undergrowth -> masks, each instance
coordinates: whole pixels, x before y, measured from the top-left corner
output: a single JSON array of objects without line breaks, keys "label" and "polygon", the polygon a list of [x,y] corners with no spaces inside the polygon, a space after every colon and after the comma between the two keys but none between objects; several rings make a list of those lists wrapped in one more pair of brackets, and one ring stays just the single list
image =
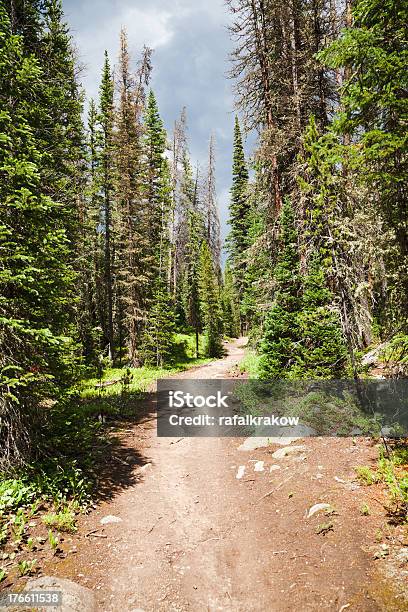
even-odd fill
[{"label": "undergrowth", "polygon": [[[97,377],[90,377],[82,381],[57,404],[48,409],[41,428],[36,434],[36,448],[32,455],[32,459],[16,472],[11,471],[0,473],[0,553],[0,583],[6,576],[1,559],[9,558],[30,551],[37,546],[30,533],[30,520],[41,515],[43,524],[50,530],[52,543],[58,541],[51,529],[73,533],[76,529],[76,515],[88,507],[97,492],[100,469],[106,459],[108,447],[115,443],[109,433],[107,421],[138,418],[141,410],[141,400],[148,398],[146,393],[157,379],[171,376],[183,370],[206,363],[212,360],[194,358],[195,338],[186,334],[177,334],[177,344],[173,362],[169,367],[108,368]],[[21,575],[34,572],[34,564],[29,566],[25,564],[18,568]],[[4,552],[10,544],[14,547],[12,552]],[[117,381],[105,386],[100,383]],[[199,346],[203,347],[202,337]]]},{"label": "undergrowth", "polygon": [[385,484],[388,498],[388,513],[392,522],[399,523],[404,523],[408,522],[408,445],[399,442],[388,449],[383,445],[380,450],[380,454],[376,469],[372,469],[367,466],[360,466],[356,468],[357,476],[362,484],[369,486],[378,483]]}]

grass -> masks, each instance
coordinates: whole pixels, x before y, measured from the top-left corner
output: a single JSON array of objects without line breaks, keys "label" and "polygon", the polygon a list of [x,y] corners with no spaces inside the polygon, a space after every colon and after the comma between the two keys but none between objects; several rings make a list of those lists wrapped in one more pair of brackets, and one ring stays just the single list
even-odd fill
[{"label": "grass", "polygon": [[250,378],[259,378],[259,365],[261,357],[253,350],[247,350],[245,356],[239,365],[239,369],[241,373],[247,372]]},{"label": "grass", "polygon": [[[101,379],[94,377],[88,378],[80,382],[79,389],[81,397],[86,399],[102,395],[106,397],[120,395],[124,393],[143,393],[149,391],[157,379],[170,377],[189,368],[204,365],[212,361],[212,359],[204,357],[195,358],[195,337],[192,335],[177,333],[175,337],[175,354],[172,363],[164,367],[150,366],[143,366],[138,368],[118,367],[109,368],[105,370]],[[204,336],[199,337],[199,352],[204,353]],[[118,381],[114,384],[98,388],[99,383]]]},{"label": "grass", "polygon": [[42,519],[43,523],[48,527],[53,528],[60,532],[75,533],[77,529],[76,524],[76,520],[75,513],[67,507],[57,513],[50,513],[43,516]]},{"label": "grass", "polygon": [[356,468],[357,475],[361,483],[368,486],[378,483],[385,484],[389,500],[388,509],[388,513],[394,523],[404,523],[408,522],[408,445],[399,442],[392,447],[389,453],[385,447],[381,447],[377,468],[374,470],[366,466],[361,466]]},{"label": "grass", "polygon": [[370,486],[374,484],[374,483],[378,481],[378,476],[370,467],[366,466],[358,466],[356,469],[357,478],[362,484],[366,486]]}]

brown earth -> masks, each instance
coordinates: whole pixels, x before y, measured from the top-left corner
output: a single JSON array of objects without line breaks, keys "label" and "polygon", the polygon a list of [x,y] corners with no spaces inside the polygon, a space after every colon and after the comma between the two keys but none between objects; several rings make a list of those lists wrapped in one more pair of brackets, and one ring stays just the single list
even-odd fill
[{"label": "brown earth", "polygon": [[[107,611],[255,611],[282,612],[296,610],[355,610],[361,612],[404,610],[408,607],[382,575],[383,559],[374,560],[374,554],[381,548],[380,538],[392,547],[392,537],[387,540],[384,498],[378,489],[359,486],[355,480],[354,466],[374,464],[379,452],[373,442],[363,439],[314,438],[293,442],[306,448],[279,460],[271,456],[281,446],[275,445],[250,451],[237,450],[243,439],[219,438],[157,438],[154,414],[119,434],[126,452],[137,457],[128,486],[123,485],[112,498],[100,503],[94,512],[80,520],[80,531],[65,543],[72,552],[62,561],[48,563],[43,572],[71,579],[95,590],[100,610]],[[240,341],[229,344],[226,358],[195,370],[179,374],[181,378],[225,378],[244,354]],[[327,501],[335,511],[329,517],[320,512],[308,519],[306,514],[311,505]],[[100,519],[108,515],[119,517],[121,522],[101,526]],[[370,516],[364,516],[361,512],[362,504],[369,504]],[[263,471],[254,471],[255,461],[263,461]],[[237,480],[239,465],[244,474]],[[270,470],[270,465],[279,465],[278,469]],[[384,531],[378,536],[378,527]]]}]

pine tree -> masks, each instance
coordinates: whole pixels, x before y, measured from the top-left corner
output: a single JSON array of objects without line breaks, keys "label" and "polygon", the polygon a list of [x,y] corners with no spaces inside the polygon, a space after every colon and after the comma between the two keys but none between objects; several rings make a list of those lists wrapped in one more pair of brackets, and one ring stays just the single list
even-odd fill
[{"label": "pine tree", "polygon": [[202,316],[200,298],[200,254],[204,231],[204,225],[202,216],[197,209],[197,202],[195,197],[193,203],[188,212],[188,236],[185,253],[184,272],[183,303],[186,323],[193,327],[195,335],[195,346],[196,358],[199,358],[199,335],[202,329]]},{"label": "pine tree", "polygon": [[209,143],[208,154],[208,160],[207,169],[202,188],[203,196],[203,212],[205,227],[205,233],[207,242],[211,250],[214,263],[218,277],[221,278],[221,265],[220,258],[221,254],[220,231],[220,225],[218,211],[216,187],[215,152],[215,136],[211,134]]},{"label": "pine tree", "polygon": [[282,208],[280,220],[280,246],[277,264],[274,271],[275,291],[273,302],[265,320],[261,349],[260,377],[265,379],[286,378],[290,376],[290,369],[295,359],[295,342],[299,339],[298,322],[298,314],[301,308],[300,289],[300,265],[298,251],[298,240],[292,203],[287,198]]},{"label": "pine tree", "polygon": [[347,350],[342,331],[339,313],[334,303],[333,296],[326,283],[324,263],[318,251],[312,254],[308,263],[308,272],[303,281],[303,292],[300,312],[297,317],[297,327],[299,338],[295,354],[296,362],[291,368],[291,378],[339,378],[345,374],[347,361]]},{"label": "pine tree", "polygon": [[236,289],[236,283],[228,260],[226,264],[223,276],[222,297],[223,325],[224,334],[229,337],[238,337],[240,334],[240,307],[239,298]]},{"label": "pine tree", "polygon": [[[408,224],[406,176],[407,172],[406,151],[406,120],[408,105],[406,93],[407,83],[407,65],[406,27],[408,12],[406,4],[400,2],[372,0],[358,0],[352,4],[352,26],[342,32],[340,38],[319,56],[329,67],[344,71],[346,79],[341,94],[341,107],[335,129],[342,136],[347,147],[346,156],[355,159],[354,164],[370,196],[366,207],[375,208],[384,223],[384,228],[390,233],[385,254],[386,288],[386,312],[377,312],[388,331],[393,331],[401,326],[407,329],[408,287],[408,273],[406,263],[408,259]],[[384,297],[380,295],[376,297],[379,304],[384,303]]]},{"label": "pine tree", "polygon": [[144,330],[141,342],[140,355],[143,362],[157,366],[162,366],[170,362],[174,346],[173,332],[175,327],[173,307],[166,283],[163,279],[157,278],[153,292],[147,321]]},{"label": "pine tree", "polygon": [[[73,343],[70,333],[74,331],[71,305],[74,300],[74,287],[75,275],[71,264],[72,252],[69,237],[71,228],[61,202],[52,200],[45,192],[45,185],[51,185],[42,173],[49,164],[48,153],[44,151],[42,135],[48,120],[43,118],[44,90],[48,87],[46,73],[40,62],[27,47],[21,35],[14,34],[8,13],[0,6],[0,33],[3,51],[0,60],[0,99],[2,110],[0,117],[0,138],[3,144],[0,150],[0,164],[3,170],[0,180],[0,343],[2,348],[0,358],[1,380],[0,411],[1,420],[0,443],[2,464],[26,459],[29,449],[36,447],[35,426],[42,400],[57,398],[72,376],[75,357]],[[29,6],[34,17],[36,4]]]},{"label": "pine tree", "polygon": [[140,363],[140,346],[148,309],[148,293],[151,289],[149,272],[152,262],[149,251],[149,217],[144,198],[143,147],[144,128],[142,123],[145,100],[145,90],[144,83],[149,77],[148,53],[143,56],[136,78],[131,73],[126,31],[122,29],[120,37],[120,51],[118,73],[118,102],[115,114],[115,148],[114,152],[115,174],[115,212],[114,221],[115,243],[115,270],[116,310],[115,315],[117,335],[121,354],[126,343],[128,361],[136,368]]},{"label": "pine tree", "polygon": [[222,338],[222,314],[220,300],[220,291],[218,282],[218,278],[210,247],[204,239],[201,247],[200,260],[200,297],[204,331],[205,333],[205,347],[206,355],[210,357],[221,357],[223,353]]},{"label": "pine tree", "polygon": [[[167,138],[153,91],[150,91],[147,100],[144,124],[145,128],[144,145],[145,158],[144,171],[144,192],[146,204],[147,222],[146,226],[149,246],[148,274],[155,291],[148,293],[147,335],[150,328],[157,329],[159,312],[163,310],[160,321],[161,327],[160,336],[156,334],[158,344],[156,356],[160,364],[170,357],[173,340],[174,318],[173,310],[170,306],[171,300],[168,283],[168,277],[170,245],[169,226],[170,226],[171,190],[168,162],[165,155]],[[141,351],[146,354],[145,346]],[[145,333],[143,345],[147,337]]]},{"label": "pine tree", "polygon": [[[238,117],[236,117],[234,128],[232,183],[231,192],[231,199],[229,207],[229,221],[231,229],[228,239],[230,258],[234,273],[234,279],[239,298],[242,301],[245,288],[245,278],[246,270],[244,253],[249,245],[250,213],[249,208],[248,185],[249,177],[245,157],[240,127]],[[242,330],[246,325],[243,319],[241,326]]]},{"label": "pine tree", "polygon": [[98,182],[101,210],[101,223],[103,230],[103,286],[104,290],[102,306],[103,312],[102,324],[104,336],[104,342],[110,358],[114,358],[115,349],[114,342],[114,316],[113,309],[114,289],[113,260],[113,219],[115,176],[114,155],[114,94],[113,79],[108,55],[105,50],[105,57],[100,88],[100,96],[98,118]]}]

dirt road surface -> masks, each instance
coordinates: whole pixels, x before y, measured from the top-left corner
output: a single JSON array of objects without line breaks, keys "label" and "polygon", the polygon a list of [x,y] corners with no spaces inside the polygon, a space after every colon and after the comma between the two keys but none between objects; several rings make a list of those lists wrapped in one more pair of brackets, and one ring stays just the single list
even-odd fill
[{"label": "dirt road surface", "polygon": [[[229,611],[240,612],[257,611],[280,612],[298,610],[368,611],[403,609],[373,572],[374,531],[383,511],[381,504],[371,499],[371,516],[359,512],[367,491],[356,484],[354,467],[374,460],[378,450],[367,440],[315,438],[291,443],[301,447],[282,459],[274,459],[271,454],[281,447],[277,445],[250,451],[239,450],[243,439],[189,438],[175,439],[157,438],[154,418],[150,417],[124,433],[129,449],[135,448],[143,460],[133,467],[135,481],[84,519],[76,542],[78,551],[47,570],[94,589],[97,594],[99,609],[105,611]],[[225,378],[244,354],[240,341],[228,345],[228,356],[207,366],[180,374],[181,378]],[[328,517],[320,512],[306,519],[307,510],[317,503],[329,503],[336,511]],[[101,525],[101,519],[109,515],[117,517],[121,522]]]}]

